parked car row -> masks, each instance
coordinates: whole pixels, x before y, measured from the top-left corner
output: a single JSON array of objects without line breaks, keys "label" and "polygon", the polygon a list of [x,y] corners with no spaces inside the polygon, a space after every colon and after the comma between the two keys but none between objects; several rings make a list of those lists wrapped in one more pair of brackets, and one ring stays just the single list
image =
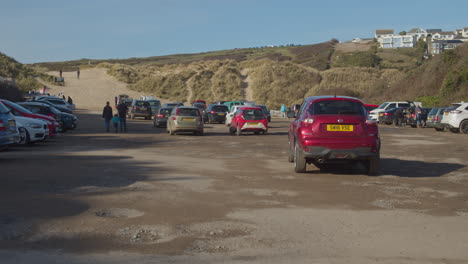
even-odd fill
[{"label": "parked car row", "polygon": [[[420,119],[421,125],[425,127],[433,128],[438,131],[442,131],[446,130],[455,133],[460,133],[468,134],[468,103],[461,102],[452,104],[450,107],[434,108],[422,108]],[[400,109],[402,110],[404,115],[403,124],[413,127],[417,127],[417,120],[414,111],[408,111],[408,108],[401,107],[397,107],[379,112],[378,117],[379,124],[393,124],[396,118],[395,113]]]},{"label": "parked car row", "polygon": [[54,97],[42,97],[44,96],[25,102],[12,102],[4,99],[0,99],[0,148],[4,148],[12,144],[32,144],[36,142],[44,141],[68,130],[76,128],[78,124],[78,119],[75,115],[71,114],[72,108],[68,103],[63,105],[62,110],[67,109],[67,111],[61,111],[51,104],[48,99],[62,102],[63,99]]}]

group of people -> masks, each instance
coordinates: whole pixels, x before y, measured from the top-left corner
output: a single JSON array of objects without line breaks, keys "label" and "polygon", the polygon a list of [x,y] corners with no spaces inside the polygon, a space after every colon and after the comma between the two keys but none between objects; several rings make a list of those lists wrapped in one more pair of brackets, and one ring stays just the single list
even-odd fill
[{"label": "group of people", "polygon": [[106,102],[106,106],[103,109],[102,117],[104,118],[105,124],[106,132],[110,132],[110,124],[112,120],[112,123],[116,134],[117,133],[119,132],[119,126],[120,128],[120,132],[127,132],[126,118],[127,116],[128,108],[126,104],[122,103],[121,103],[116,106],[117,112],[116,114],[113,114],[113,110],[109,102]]},{"label": "group of people", "polygon": [[422,125],[422,112],[423,114],[422,107],[419,105],[411,107],[404,109],[406,108],[398,108],[395,112],[394,116],[395,114],[394,123],[395,127],[400,127],[405,123],[407,123],[407,121],[414,113],[414,115],[416,119],[416,124],[418,128],[423,126]]}]

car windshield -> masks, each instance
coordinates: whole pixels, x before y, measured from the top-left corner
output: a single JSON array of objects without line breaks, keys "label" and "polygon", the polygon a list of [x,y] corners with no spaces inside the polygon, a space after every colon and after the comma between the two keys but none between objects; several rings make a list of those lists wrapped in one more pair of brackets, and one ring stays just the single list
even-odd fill
[{"label": "car windshield", "polygon": [[326,100],[324,101],[319,101],[312,104],[309,108],[309,113],[312,115],[365,115],[366,112],[362,104],[354,101],[342,100]]},{"label": "car windshield", "polygon": [[160,107],[161,106],[160,101],[154,100],[150,100],[152,101],[148,101],[151,106]]},{"label": "car windshield", "polygon": [[219,112],[227,112],[228,110],[227,106],[214,106],[212,109],[212,111]]},{"label": "car windshield", "polygon": [[178,115],[181,116],[199,116],[199,111],[197,109],[183,108],[179,108],[178,111]]},{"label": "car windshield", "polygon": [[390,103],[384,103],[382,104],[375,109],[385,109],[385,107]]},{"label": "car windshield", "polygon": [[244,112],[243,113],[244,119],[249,120],[260,120],[264,119],[264,115],[263,110],[259,109],[246,109],[242,111]]},{"label": "car windshield", "polygon": [[9,109],[3,105],[4,104],[0,102],[0,113],[4,114],[9,112]]}]

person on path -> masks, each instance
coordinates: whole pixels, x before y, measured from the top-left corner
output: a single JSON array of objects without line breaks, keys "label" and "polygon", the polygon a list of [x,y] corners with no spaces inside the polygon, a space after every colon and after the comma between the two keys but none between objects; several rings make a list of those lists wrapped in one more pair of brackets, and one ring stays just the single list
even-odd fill
[{"label": "person on path", "polygon": [[72,105],[73,103],[73,101],[69,95],[68,98],[67,102]]},{"label": "person on path", "polygon": [[66,100],[66,98],[62,93],[62,96],[63,100]]},{"label": "person on path", "polygon": [[113,125],[115,130],[115,133],[118,133],[118,126],[120,118],[119,118],[118,114],[115,114],[112,118]]},{"label": "person on path", "polygon": [[398,108],[395,112],[394,116],[395,114],[394,123],[395,127],[401,127],[404,116],[403,108]]},{"label": "person on path", "polygon": [[81,78],[80,77],[80,70],[78,66],[77,71],[77,79]]},{"label": "person on path", "polygon": [[60,78],[62,78],[62,70],[61,68],[59,72]]},{"label": "person on path", "polygon": [[418,128],[422,127],[421,118],[422,120],[422,110],[421,106],[418,105],[415,110],[416,123]]},{"label": "person on path", "polygon": [[286,117],[287,108],[286,108],[285,104],[282,104],[281,109],[280,107],[281,114],[281,118],[285,119]]},{"label": "person on path", "polygon": [[111,107],[109,102],[106,102],[106,106],[103,108],[103,112],[102,117],[104,118],[105,122],[106,133],[107,132],[109,132],[110,126],[110,122],[113,117],[113,112],[112,107]]},{"label": "person on path", "polygon": [[127,114],[128,110],[128,108],[126,104],[122,102],[117,107],[120,124],[120,132],[127,132],[126,119]]}]

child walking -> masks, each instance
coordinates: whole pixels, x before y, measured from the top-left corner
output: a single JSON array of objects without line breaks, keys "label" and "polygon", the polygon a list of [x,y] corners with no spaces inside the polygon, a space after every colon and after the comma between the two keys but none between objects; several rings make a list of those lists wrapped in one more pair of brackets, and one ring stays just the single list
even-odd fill
[{"label": "child walking", "polygon": [[116,134],[118,132],[118,128],[119,120],[118,114],[115,114],[112,119],[112,120],[115,130]]}]

